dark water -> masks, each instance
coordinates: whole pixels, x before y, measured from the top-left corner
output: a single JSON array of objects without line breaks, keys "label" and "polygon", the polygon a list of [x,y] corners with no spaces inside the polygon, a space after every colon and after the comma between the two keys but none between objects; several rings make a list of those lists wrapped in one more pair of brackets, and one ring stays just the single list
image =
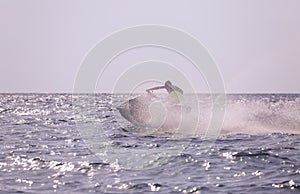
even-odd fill
[{"label": "dark water", "polygon": [[[0,99],[0,140],[1,144],[0,153],[0,193],[84,193],[92,192],[105,193],[144,193],[154,191],[162,193],[300,193],[300,95],[229,95],[224,125],[219,137],[215,139],[199,135],[173,138],[169,136],[145,135],[137,133],[129,132],[132,126],[120,117],[115,107],[115,102],[119,103],[125,100],[127,96],[101,94],[94,96],[86,96],[81,104],[72,104],[72,95],[60,94],[1,94]],[[205,111],[207,96],[202,96],[201,105]]]}]

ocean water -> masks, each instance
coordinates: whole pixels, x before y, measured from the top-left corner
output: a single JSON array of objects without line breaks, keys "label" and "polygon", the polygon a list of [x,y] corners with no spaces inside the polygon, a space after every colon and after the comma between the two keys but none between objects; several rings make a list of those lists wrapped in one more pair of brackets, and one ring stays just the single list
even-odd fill
[{"label": "ocean water", "polygon": [[164,134],[158,133],[150,134],[144,129],[137,129],[120,116],[116,108],[117,105],[127,100],[130,96],[126,95],[106,94],[87,95],[55,94],[0,94],[0,193],[86,193],[90,192],[103,193],[146,193],[150,192],[169,193],[300,193],[300,94],[243,94],[227,95],[226,110],[222,128],[217,137],[205,136],[205,130],[209,124],[211,101],[210,95],[198,95],[199,113],[200,122],[196,130],[191,133],[176,135],[168,133]]}]

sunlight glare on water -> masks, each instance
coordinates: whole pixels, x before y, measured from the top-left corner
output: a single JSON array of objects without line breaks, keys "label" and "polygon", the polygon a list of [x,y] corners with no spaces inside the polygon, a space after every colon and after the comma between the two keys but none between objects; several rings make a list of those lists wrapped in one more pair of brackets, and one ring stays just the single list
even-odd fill
[{"label": "sunlight glare on water", "polygon": [[[121,117],[111,101],[110,94],[96,94],[93,100],[96,114],[89,110],[89,106],[83,104],[79,110],[72,103],[71,95],[65,94],[1,94],[0,99],[0,121],[1,125],[0,136],[1,147],[0,152],[0,183],[1,193],[15,193],[19,192],[38,193],[82,193],[95,192],[126,193],[149,192],[154,191],[164,193],[294,193],[300,192],[300,158],[299,154],[300,144],[299,128],[300,124],[300,96],[291,94],[281,95],[229,95],[224,124],[220,137],[211,143],[211,139],[202,136],[184,137],[173,139],[167,136],[143,135],[131,131],[132,127],[125,119]],[[122,157],[112,162],[108,162],[101,153],[94,153],[78,131],[76,127],[77,123],[82,124],[96,123],[98,127],[95,136],[104,131],[110,140],[109,142],[100,142],[100,146],[104,145],[107,156],[111,152],[125,149],[144,154],[145,158],[150,153],[158,153],[171,146],[178,149],[177,145],[184,145],[180,152],[167,152],[151,159],[155,165],[146,168],[134,169],[123,168]],[[201,126],[205,126],[208,115],[205,108],[209,109],[208,96],[202,95],[199,100],[203,120]],[[129,96],[120,95],[115,98],[121,103]],[[81,114],[75,111],[85,109],[87,114]]]}]

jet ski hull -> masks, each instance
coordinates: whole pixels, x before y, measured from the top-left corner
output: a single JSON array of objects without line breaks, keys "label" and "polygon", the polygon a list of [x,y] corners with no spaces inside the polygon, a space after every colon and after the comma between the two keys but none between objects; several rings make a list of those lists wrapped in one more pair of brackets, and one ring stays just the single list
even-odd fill
[{"label": "jet ski hull", "polygon": [[160,98],[154,97],[150,95],[143,95],[129,100],[123,103],[119,106],[117,108],[121,115],[123,117],[127,120],[133,124],[137,126],[156,128],[171,129],[178,128],[183,118],[183,114],[188,114],[192,108],[178,104],[169,104],[164,98]]}]

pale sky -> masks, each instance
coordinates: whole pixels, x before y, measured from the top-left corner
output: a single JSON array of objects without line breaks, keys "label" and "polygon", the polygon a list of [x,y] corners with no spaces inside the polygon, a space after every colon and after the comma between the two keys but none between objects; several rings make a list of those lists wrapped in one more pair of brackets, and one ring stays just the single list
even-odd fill
[{"label": "pale sky", "polygon": [[217,64],[224,81],[226,92],[251,93],[261,92],[292,93],[300,93],[300,1],[296,0],[192,0],[188,1],[164,0],[119,0],[95,1],[79,0],[42,0],[0,0],[0,92],[72,92],[75,79],[80,65],[87,53],[97,43],[114,32],[128,27],[146,24],[154,24],[171,26],[182,30],[194,36],[207,48]]}]

